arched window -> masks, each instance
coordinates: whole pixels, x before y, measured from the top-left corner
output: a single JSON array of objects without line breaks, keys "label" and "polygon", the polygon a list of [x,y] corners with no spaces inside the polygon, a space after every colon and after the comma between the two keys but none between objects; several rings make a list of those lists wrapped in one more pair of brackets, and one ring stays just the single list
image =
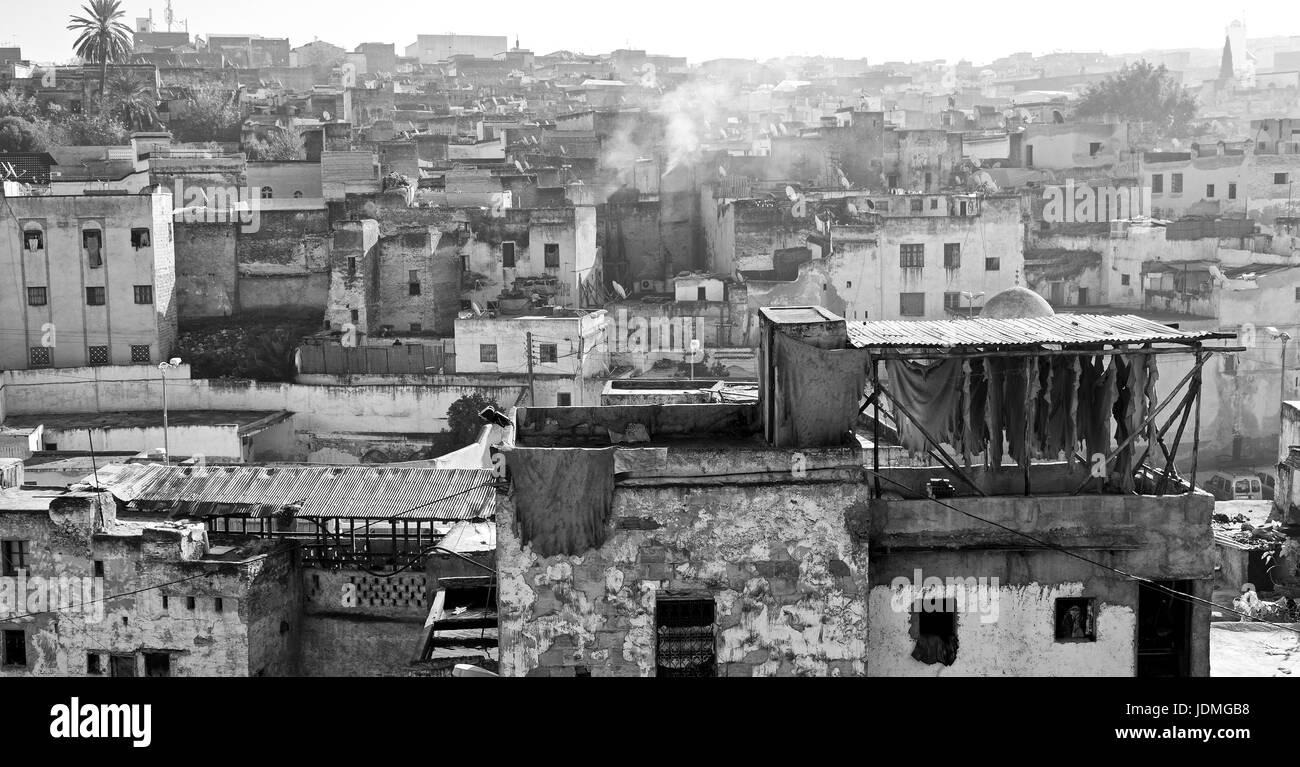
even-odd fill
[{"label": "arched window", "polygon": [[293,197],[296,198],[302,198],[303,196],[302,192],[299,190],[295,190],[293,193]]},{"label": "arched window", "polygon": [[260,191],[260,195],[262,199],[269,199],[273,198],[273,192],[272,188],[268,186],[263,186]]}]

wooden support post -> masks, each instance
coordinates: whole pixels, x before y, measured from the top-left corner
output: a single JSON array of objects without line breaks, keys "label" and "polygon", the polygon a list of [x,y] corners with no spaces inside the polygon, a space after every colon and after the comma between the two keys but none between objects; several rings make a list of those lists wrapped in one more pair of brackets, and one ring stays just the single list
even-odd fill
[{"label": "wooden support post", "polygon": [[1194,369],[1196,376],[1196,401],[1193,433],[1192,460],[1188,493],[1194,493],[1196,488],[1200,431],[1201,399],[1201,367],[1206,359],[1199,343],[1196,352],[1197,363]]},{"label": "wooden support post", "polygon": [[872,381],[873,389],[870,401],[875,400],[875,411],[873,415],[873,463],[874,495],[877,499],[881,496],[880,477],[880,455],[879,451],[880,435],[880,419],[881,415],[878,367],[879,363],[874,355],[869,358],[872,369]]}]

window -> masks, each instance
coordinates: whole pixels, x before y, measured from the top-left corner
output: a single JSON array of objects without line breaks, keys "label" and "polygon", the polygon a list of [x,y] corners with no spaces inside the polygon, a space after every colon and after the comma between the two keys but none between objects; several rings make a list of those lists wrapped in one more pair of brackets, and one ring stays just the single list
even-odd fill
[{"label": "window", "polygon": [[1273,178],[1273,183],[1276,185],[1289,184],[1289,173],[1281,172],[1283,173],[1274,173]]},{"label": "window", "polygon": [[166,611],[169,607],[169,600],[168,595],[161,595],[161,605],[163,610]]},{"label": "window", "polygon": [[502,263],[504,268],[511,268],[515,267],[515,243],[512,241],[502,242],[501,248],[502,256]]},{"label": "window", "polygon": [[263,199],[273,199],[273,191],[271,187],[267,186],[263,186],[260,190],[260,197]]},{"label": "window", "polygon": [[223,598],[219,597],[214,597],[214,611],[220,613],[224,611],[224,605]]},{"label": "window", "polygon": [[1296,302],[1300,302],[1300,287],[1296,287],[1298,288],[1295,288],[1295,300]]},{"label": "window", "polygon": [[87,675],[102,675],[102,659],[100,653],[87,653]]},{"label": "window", "polygon": [[899,177],[896,173],[892,173],[887,175],[887,187],[892,188],[898,188],[898,181]]},{"label": "window", "polygon": [[100,231],[96,229],[90,229],[82,231],[83,243],[83,247],[86,252],[87,261],[90,268],[97,268],[101,267],[103,262],[102,255],[102,235]]},{"label": "window", "polygon": [[1094,600],[1090,598],[1060,598],[1055,600],[1055,638],[1057,642],[1095,642],[1094,608]]},{"label": "window", "polygon": [[104,562],[101,560],[93,560],[93,573],[94,577],[103,578],[105,575],[105,571]]},{"label": "window", "polygon": [[19,570],[26,570],[28,566],[28,560],[29,542],[25,540],[4,540],[0,551],[0,575],[7,576],[16,576]]},{"label": "window", "polygon": [[715,605],[711,599],[657,599],[655,607],[656,637],[655,654],[657,677],[710,677],[716,675],[716,643],[714,631]]},{"label": "window", "polygon": [[154,301],[152,285],[136,285],[134,288],[134,303],[140,305],[152,304]]},{"label": "window", "polygon": [[151,242],[150,231],[148,228],[133,228],[131,231],[131,243],[133,248],[138,249],[149,247]]},{"label": "window", "polygon": [[29,365],[32,367],[48,367],[52,365],[51,347],[40,346],[29,348]]},{"label": "window", "polygon": [[144,652],[145,677],[170,677],[170,654],[163,652]]},{"label": "window", "polygon": [[932,173],[927,171],[924,175],[924,180],[925,188],[928,192],[932,182]]},{"label": "window", "polygon": [[903,316],[924,316],[925,312],[925,293],[915,292],[917,293],[900,293],[900,314]]},{"label": "window", "polygon": [[105,365],[110,364],[109,347],[105,345],[88,346],[87,353],[88,364],[92,366]]},{"label": "window", "polygon": [[422,323],[410,323],[409,328],[409,332],[414,333],[418,333],[422,332]]},{"label": "window", "polygon": [[571,393],[560,392],[562,393],[557,393],[557,406],[567,407],[571,405],[572,397]]},{"label": "window", "polygon": [[1221,354],[1222,362],[1222,370],[1225,375],[1235,375],[1237,367],[1237,358],[1235,354]]},{"label": "window", "polygon": [[105,304],[105,287],[100,287],[92,286],[86,288],[86,304],[92,306],[101,306]]},{"label": "window", "polygon": [[1237,195],[1237,183],[1228,183],[1228,200],[1236,199]]},{"label": "window", "polygon": [[192,610],[196,609],[196,598],[192,596],[186,598],[186,610]]},{"label": "window", "polygon": [[1171,193],[1175,194],[1179,194],[1183,192],[1183,174],[1179,173],[1173,173],[1171,176]]},{"label": "window", "polygon": [[846,288],[852,289],[852,281],[847,281],[846,284]]},{"label": "window", "polygon": [[1160,194],[1163,193],[1163,180],[1164,182],[1163,174],[1153,174],[1151,180],[1151,191],[1156,194]]},{"label": "window", "polygon": [[348,274],[349,278],[356,276],[357,270],[357,261],[355,257],[348,257]]},{"label": "window", "polygon": [[295,190],[293,193],[292,197],[296,199],[298,198],[302,198],[303,196],[302,192],[299,190]]},{"label": "window", "polygon": [[24,630],[4,630],[3,635],[3,666],[23,667],[27,666],[26,641]]},{"label": "window", "polygon": [[910,212],[915,213],[923,213],[923,200],[920,198],[913,198],[909,201],[910,207]]},{"label": "window", "polygon": [[1099,153],[1101,151],[1102,145],[1100,142],[1090,142],[1089,147],[1089,151],[1090,157],[1096,157]]},{"label": "window", "polygon": [[558,349],[556,344],[546,344],[544,343],[539,345],[539,362],[544,363],[553,363],[557,362],[558,356]]},{"label": "window", "polygon": [[43,250],[43,232],[39,230],[28,230],[24,232],[24,246],[27,251],[38,251]]},{"label": "window", "polygon": [[944,246],[944,267],[947,269],[955,269],[960,267],[961,263],[961,243],[946,243]]},{"label": "window", "polygon": [[930,210],[937,210],[938,208],[939,198],[930,198]]},{"label": "window", "polygon": [[707,300],[707,288],[702,286],[697,288],[697,300],[702,301]]},{"label": "window", "polygon": [[556,243],[546,243],[544,246],[544,264],[545,268],[557,268],[560,266],[559,251],[559,245]]},{"label": "window", "polygon": [[924,244],[902,244],[900,247],[900,266],[903,268],[922,268],[924,265]]},{"label": "window", "polygon": [[960,310],[962,297],[961,292],[944,292],[944,306],[945,310]]},{"label": "window", "polygon": [[136,660],[134,654],[115,654],[110,656],[110,671],[112,677],[136,677]]},{"label": "window", "polygon": [[941,601],[937,599],[921,599],[914,602],[911,620],[911,634],[916,640],[911,657],[916,660],[928,665],[936,663],[951,665],[955,661],[958,650],[957,631],[957,608],[956,599],[948,598]]},{"label": "window", "polygon": [[150,363],[152,360],[151,349],[149,345],[131,345],[131,363]]},{"label": "window", "polygon": [[996,271],[1000,270],[1000,257],[991,257],[985,259],[985,267],[986,271]]},{"label": "window", "polygon": [[350,312],[350,316],[351,322],[356,323],[359,321],[359,310],[353,308]]},{"label": "window", "polygon": [[408,270],[409,295],[413,296],[417,296],[421,294],[421,285],[419,281],[419,277],[418,270]]},{"label": "window", "polygon": [[1206,198],[1210,199],[1214,198],[1215,194],[1215,184],[1206,184]]},{"label": "window", "polygon": [[498,353],[496,344],[480,344],[479,348],[480,354],[480,362],[487,362],[494,363],[498,362]]},{"label": "window", "polygon": [[1131,276],[1128,274],[1121,274],[1120,281],[1121,279],[1121,285],[1126,286],[1130,285],[1131,280]]},{"label": "window", "polygon": [[27,287],[27,296],[28,304],[32,306],[43,306],[47,304],[48,293],[46,287]]}]

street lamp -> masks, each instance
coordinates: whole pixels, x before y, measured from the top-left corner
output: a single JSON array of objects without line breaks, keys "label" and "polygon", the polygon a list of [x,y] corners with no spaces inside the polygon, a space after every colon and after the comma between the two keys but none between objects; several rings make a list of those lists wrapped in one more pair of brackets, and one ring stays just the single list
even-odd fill
[{"label": "street lamp", "polygon": [[168,439],[168,417],[165,382],[166,384],[166,370],[178,368],[182,362],[181,358],[174,357],[165,362],[159,363],[158,367],[160,371],[162,383],[162,402],[164,449],[164,465],[170,465],[170,453]]},{"label": "street lamp", "polygon": [[1275,327],[1269,326],[1264,329],[1271,338],[1282,341],[1281,356],[1281,373],[1279,403],[1279,441],[1283,439],[1285,420],[1282,403],[1285,403],[1286,387],[1286,344],[1293,338],[1290,334]]},{"label": "street lamp", "polygon": [[973,301],[977,298],[984,296],[985,292],[974,293],[967,291],[962,291],[960,295],[968,300],[968,318],[973,318]]}]

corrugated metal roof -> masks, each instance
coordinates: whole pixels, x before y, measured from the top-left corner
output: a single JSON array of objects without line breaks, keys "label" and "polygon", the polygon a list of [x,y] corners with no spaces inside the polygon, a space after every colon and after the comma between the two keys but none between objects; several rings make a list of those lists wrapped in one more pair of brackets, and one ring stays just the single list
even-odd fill
[{"label": "corrugated metal roof", "polygon": [[988,347],[1032,346],[1042,344],[1081,345],[1086,344],[1126,344],[1156,342],[1190,341],[1234,337],[1230,334],[1207,331],[1181,331],[1160,323],[1133,315],[1084,315],[1058,314],[1046,317],[1007,319],[984,318],[923,321],[868,321],[848,322],[849,341],[856,347],[953,347],[957,346]]},{"label": "corrugated metal roof", "polygon": [[495,488],[489,485],[494,472],[484,469],[388,468],[382,465],[334,467],[297,467],[237,466],[198,467],[133,464],[119,467],[109,478],[101,470],[100,479],[117,498],[127,502],[201,516],[221,513],[269,516],[286,504],[302,504],[298,517],[383,519],[400,513],[403,519],[458,521],[491,518],[495,510]]}]

